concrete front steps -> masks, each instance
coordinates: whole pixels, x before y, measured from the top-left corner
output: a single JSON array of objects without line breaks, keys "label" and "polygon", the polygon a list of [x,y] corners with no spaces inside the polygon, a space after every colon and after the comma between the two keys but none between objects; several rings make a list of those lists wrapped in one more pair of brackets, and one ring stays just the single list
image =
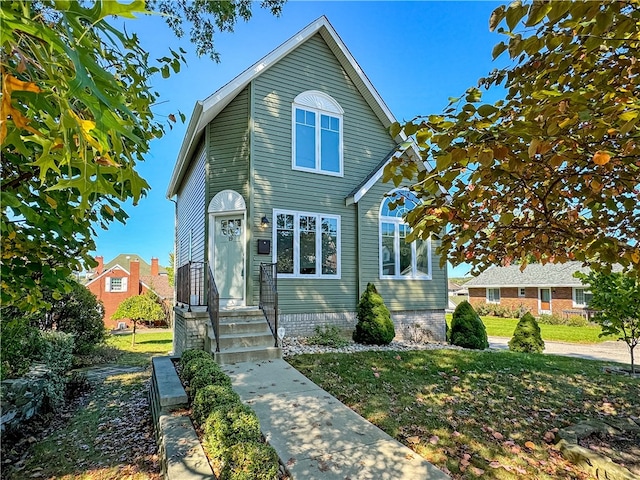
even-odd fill
[{"label": "concrete front steps", "polygon": [[267,322],[262,311],[257,307],[230,307],[221,309],[219,313],[220,317],[220,352],[215,352],[216,346],[214,332],[209,324],[208,331],[208,341],[210,349],[217,363],[223,365],[244,362],[254,362],[282,358],[281,348],[275,346],[275,341]]}]

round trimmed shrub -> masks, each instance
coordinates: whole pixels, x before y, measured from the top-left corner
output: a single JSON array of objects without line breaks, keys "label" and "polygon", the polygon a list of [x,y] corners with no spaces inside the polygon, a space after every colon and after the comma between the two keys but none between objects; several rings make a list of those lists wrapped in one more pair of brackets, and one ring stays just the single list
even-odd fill
[{"label": "round trimmed shrub", "polygon": [[453,314],[450,331],[450,340],[453,345],[473,349],[486,349],[489,345],[485,326],[480,318],[468,301],[462,301],[456,308]]},{"label": "round trimmed shrub", "polygon": [[192,405],[192,415],[198,424],[202,425],[211,412],[217,407],[228,404],[240,404],[240,397],[229,386],[213,385],[208,385],[196,392]]},{"label": "round trimmed shrub", "polygon": [[510,350],[515,352],[530,353],[542,353],[545,347],[544,341],[542,340],[540,328],[536,320],[530,313],[526,313],[519,321],[514,331],[514,334],[512,338],[508,343]]},{"label": "round trimmed shrub", "polygon": [[272,480],[278,476],[279,463],[277,454],[273,448],[267,444],[255,442],[237,443],[229,448],[226,460],[220,476],[220,480]]},{"label": "round trimmed shrub", "polygon": [[211,357],[210,354],[208,358],[198,357],[191,360],[183,367],[182,374],[183,380],[190,384],[194,376],[201,370],[206,367],[210,365],[214,365],[215,361]]},{"label": "round trimmed shrub", "polygon": [[198,370],[192,378],[189,384],[191,390],[191,394],[194,395],[201,389],[209,385],[219,385],[231,388],[231,380],[221,369],[216,363],[205,364],[199,371]]},{"label": "round trimmed shrub", "polygon": [[227,404],[215,408],[206,419],[203,427],[204,435],[204,444],[205,448],[210,455],[219,458],[225,456],[228,449],[234,444],[246,442],[260,442],[262,439],[259,420],[251,408],[242,404]]},{"label": "round trimmed shrub", "polygon": [[389,344],[395,336],[395,330],[390,313],[381,296],[377,291],[373,283],[369,283],[366,290],[361,297],[357,307],[357,316],[358,320],[353,335],[353,340],[358,343],[364,344],[385,345]]},{"label": "round trimmed shrub", "polygon": [[196,358],[211,358],[211,354],[204,351],[204,350],[191,349],[183,352],[179,362],[184,369],[188,363],[192,360]]}]

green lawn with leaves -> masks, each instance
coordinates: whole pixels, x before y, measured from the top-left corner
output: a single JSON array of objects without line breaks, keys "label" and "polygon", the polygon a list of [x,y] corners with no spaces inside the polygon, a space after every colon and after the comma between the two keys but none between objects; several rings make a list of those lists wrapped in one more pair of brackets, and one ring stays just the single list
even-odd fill
[{"label": "green lawn with leaves", "polygon": [[475,477],[502,479],[534,478],[538,479],[587,478],[576,470],[546,441],[554,430],[582,420],[596,418],[609,419],[640,415],[640,381],[628,377],[602,373],[603,363],[557,356],[442,349],[429,351],[393,352],[364,352],[349,354],[301,355],[287,359],[291,364],[358,413],[455,478],[470,479]]},{"label": "green lawn with leaves", "polygon": [[[136,345],[131,346],[131,334],[109,335],[106,344],[97,348],[95,352],[80,359],[79,365],[99,367],[111,366],[115,368],[114,372],[101,381],[82,399],[78,408],[66,410],[55,415],[59,425],[38,437],[29,450],[25,460],[17,465],[6,465],[3,479],[18,480],[25,478],[54,478],[62,480],[109,480],[119,478],[127,478],[133,480],[159,480],[161,476],[156,444],[153,435],[148,404],[148,385],[150,374],[150,358],[156,355],[165,355],[172,349],[172,331],[136,333]],[[139,371],[131,373],[118,373],[117,367],[142,367]]]},{"label": "green lawn with leaves", "polygon": [[[555,341],[573,343],[597,343],[605,341],[615,341],[617,337],[613,336],[608,336],[600,337],[601,327],[597,326],[589,326],[579,327],[564,325],[555,325],[539,324],[543,340],[548,341]],[[511,337],[519,320],[514,318],[505,318],[489,316],[483,316],[481,318],[486,327],[488,336]],[[450,325],[452,316],[450,313],[446,315],[448,324]]]}]

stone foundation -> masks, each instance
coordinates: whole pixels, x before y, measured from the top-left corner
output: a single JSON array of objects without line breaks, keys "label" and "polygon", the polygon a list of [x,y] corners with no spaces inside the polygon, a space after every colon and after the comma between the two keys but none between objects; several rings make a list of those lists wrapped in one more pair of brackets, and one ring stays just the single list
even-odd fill
[{"label": "stone foundation", "polygon": [[[401,311],[391,312],[395,328],[397,340],[407,340],[417,342],[445,342],[445,310],[421,310],[419,311]],[[279,314],[279,326],[285,327],[285,335],[289,336],[300,337],[313,335],[316,325],[336,325],[342,330],[350,334],[354,329],[357,322],[356,312],[336,312],[332,313]]]},{"label": "stone foundation", "polygon": [[173,348],[173,352],[175,356],[181,356],[183,351],[190,349],[196,349],[205,350],[205,340],[207,337],[207,330],[209,323],[208,313],[206,311],[196,311],[188,312],[185,308],[174,307],[174,326],[173,331],[174,335]]}]

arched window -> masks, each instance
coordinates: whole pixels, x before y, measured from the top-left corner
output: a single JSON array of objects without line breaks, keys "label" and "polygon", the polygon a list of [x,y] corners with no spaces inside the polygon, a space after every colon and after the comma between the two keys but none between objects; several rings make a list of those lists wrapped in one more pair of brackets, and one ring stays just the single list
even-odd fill
[{"label": "arched window", "polygon": [[417,239],[412,242],[407,242],[406,237],[410,231],[410,227],[405,222],[403,216],[421,202],[413,193],[406,189],[398,189],[390,193],[381,203],[379,219],[380,231],[380,278],[415,279],[431,280],[431,243],[430,239],[425,240]]},{"label": "arched window", "polygon": [[338,176],[343,176],[343,148],[342,143],[343,133],[343,110],[337,102],[330,96],[318,91],[307,91],[298,95],[294,100],[292,108],[292,169]]}]

